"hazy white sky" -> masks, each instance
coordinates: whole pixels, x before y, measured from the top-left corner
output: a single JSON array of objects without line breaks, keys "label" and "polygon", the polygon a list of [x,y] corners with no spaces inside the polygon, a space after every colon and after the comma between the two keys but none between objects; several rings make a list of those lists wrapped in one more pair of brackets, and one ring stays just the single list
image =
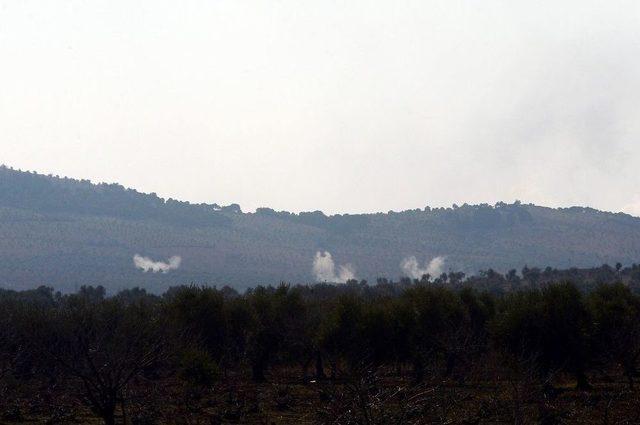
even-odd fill
[{"label": "hazy white sky", "polygon": [[328,1],[278,0],[262,1],[0,0],[0,161],[12,167],[116,183],[165,196],[199,202],[238,203],[247,211],[262,206],[295,211],[321,209],[328,212],[382,211],[462,203],[522,200],[548,205],[588,205],[608,210],[640,212],[640,1],[525,1],[503,0],[463,1]]}]

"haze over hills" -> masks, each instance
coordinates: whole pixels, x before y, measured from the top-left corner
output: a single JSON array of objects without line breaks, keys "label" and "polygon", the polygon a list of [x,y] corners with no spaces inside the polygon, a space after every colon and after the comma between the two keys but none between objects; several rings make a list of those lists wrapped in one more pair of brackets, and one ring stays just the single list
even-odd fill
[{"label": "haze over hills", "polygon": [[[88,181],[48,176],[1,167],[0,172],[0,286],[24,289],[43,284],[70,291],[83,284],[101,284],[113,290],[139,285],[160,291],[171,285],[190,282],[240,288],[281,282],[311,282],[333,273],[340,275],[339,266],[351,264],[345,276],[371,280],[381,277],[396,278],[405,273],[423,272],[429,259],[442,257],[436,268],[474,273],[489,268],[502,271],[524,267],[588,267],[608,263],[632,264],[640,260],[640,219],[621,213],[611,213],[577,207],[557,209],[519,204],[478,205],[371,214],[325,216],[319,211],[295,214],[263,208],[253,213],[243,213],[238,205],[192,204],[142,193],[114,184],[93,184]],[[331,253],[336,270],[313,270],[316,253]],[[412,256],[416,258],[412,269],[400,265]],[[330,266],[331,259],[321,256],[322,266]]]}]

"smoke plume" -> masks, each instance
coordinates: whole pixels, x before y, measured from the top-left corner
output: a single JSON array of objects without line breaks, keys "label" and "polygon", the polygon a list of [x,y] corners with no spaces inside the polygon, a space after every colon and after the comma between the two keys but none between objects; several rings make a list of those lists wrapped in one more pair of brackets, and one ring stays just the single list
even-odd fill
[{"label": "smoke plume", "polygon": [[355,270],[351,264],[340,265],[338,268],[338,273],[336,274],[335,264],[330,253],[326,251],[322,252],[318,251],[315,256],[313,264],[313,272],[317,281],[331,282],[336,283],[344,283],[351,279],[355,279]]},{"label": "smoke plume", "polygon": [[181,256],[173,256],[167,260],[169,262],[158,261],[154,261],[150,258],[135,254],[133,260],[135,267],[140,269],[146,272],[151,272],[155,273],[157,272],[166,273],[172,270],[179,268],[181,261]]},{"label": "smoke plume", "polygon": [[415,256],[411,256],[404,259],[401,263],[401,268],[405,275],[415,279],[420,279],[424,275],[429,275],[433,277],[438,277],[444,272],[445,256],[438,256],[434,258],[428,263],[421,267]]}]

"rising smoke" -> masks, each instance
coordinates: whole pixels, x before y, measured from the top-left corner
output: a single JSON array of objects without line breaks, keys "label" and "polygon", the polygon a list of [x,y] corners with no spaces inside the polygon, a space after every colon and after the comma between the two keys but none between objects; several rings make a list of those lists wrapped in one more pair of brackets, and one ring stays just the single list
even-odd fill
[{"label": "rising smoke", "polygon": [[350,264],[340,265],[338,268],[338,272],[336,276],[335,264],[330,253],[326,251],[322,252],[318,251],[315,256],[313,264],[313,272],[317,281],[337,283],[343,283],[356,278],[354,267]]},{"label": "rising smoke", "polygon": [[444,272],[445,256],[437,256],[423,266],[421,267],[415,256],[411,256],[406,258],[401,262],[400,266],[404,274],[415,279],[420,279],[424,275],[428,275],[434,277],[440,276]]},{"label": "rising smoke", "polygon": [[149,258],[135,253],[133,260],[135,267],[144,271],[145,272],[151,272],[155,273],[157,272],[166,273],[172,270],[178,269],[181,263],[181,256],[173,256],[167,260],[169,262],[155,261]]}]

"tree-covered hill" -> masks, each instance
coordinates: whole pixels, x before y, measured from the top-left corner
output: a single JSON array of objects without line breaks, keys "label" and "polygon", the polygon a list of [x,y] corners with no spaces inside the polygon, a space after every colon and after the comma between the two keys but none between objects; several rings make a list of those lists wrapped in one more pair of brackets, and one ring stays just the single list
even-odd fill
[{"label": "tree-covered hill", "polygon": [[[328,216],[318,211],[295,214],[263,208],[253,213],[243,213],[237,205],[222,207],[215,204],[192,204],[142,193],[113,184],[100,184],[19,171],[2,166],[0,170],[0,285],[13,288],[25,288],[45,284],[70,291],[83,284],[103,285],[115,290],[140,284],[157,292],[177,283],[206,283],[220,286],[226,284],[240,288],[265,283],[315,281],[312,267],[316,251],[329,251],[336,265],[352,264],[357,279],[396,278],[402,275],[401,262],[413,255],[421,263],[438,256],[445,256],[444,271],[451,269],[472,273],[491,267],[504,271],[528,267],[586,267],[620,262],[626,265],[640,261],[640,219],[623,214],[616,214],[578,207],[559,209],[517,204],[478,205],[371,214]],[[133,257],[137,254],[159,262],[178,255],[182,260],[178,268],[164,273],[145,272],[134,266]]]}]

